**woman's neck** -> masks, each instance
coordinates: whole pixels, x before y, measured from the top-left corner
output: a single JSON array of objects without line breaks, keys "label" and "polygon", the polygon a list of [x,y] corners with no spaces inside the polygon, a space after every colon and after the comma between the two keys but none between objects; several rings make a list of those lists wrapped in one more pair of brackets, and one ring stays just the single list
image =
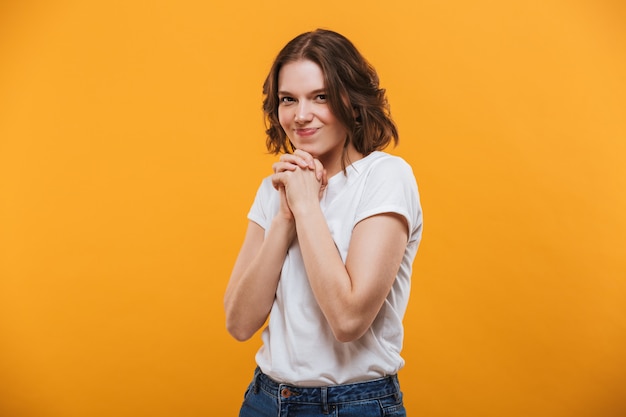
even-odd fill
[{"label": "woman's neck", "polygon": [[356,150],[352,144],[349,144],[346,150],[344,160],[344,154],[343,152],[337,155],[335,155],[329,158],[319,158],[327,173],[327,177],[330,178],[343,170],[344,168],[361,159],[365,156]]}]

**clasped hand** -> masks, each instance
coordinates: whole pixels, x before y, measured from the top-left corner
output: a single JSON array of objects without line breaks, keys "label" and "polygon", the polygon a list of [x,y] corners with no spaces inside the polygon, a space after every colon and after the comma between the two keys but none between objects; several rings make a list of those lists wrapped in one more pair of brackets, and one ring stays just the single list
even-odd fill
[{"label": "clasped hand", "polygon": [[315,204],[319,202],[327,185],[327,180],[326,171],[320,161],[314,158],[307,152],[301,150],[297,150],[292,154],[283,154],[278,161],[272,165],[274,173],[272,177],[272,185],[280,192],[281,200],[280,213],[287,218],[293,218],[295,213],[303,211]]}]

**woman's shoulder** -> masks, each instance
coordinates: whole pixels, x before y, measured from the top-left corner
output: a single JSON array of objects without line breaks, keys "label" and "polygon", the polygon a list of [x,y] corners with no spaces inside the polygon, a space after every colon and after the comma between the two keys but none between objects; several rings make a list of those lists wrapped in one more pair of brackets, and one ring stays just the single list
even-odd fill
[{"label": "woman's shoulder", "polygon": [[401,157],[381,151],[374,151],[363,159],[366,163],[366,169],[369,171],[381,172],[391,174],[396,173],[396,175],[408,175],[413,176],[412,166]]},{"label": "woman's shoulder", "polygon": [[275,189],[272,183],[272,177],[273,176],[269,175],[261,179],[256,192],[256,198],[264,201],[271,200],[275,193],[274,194]]}]

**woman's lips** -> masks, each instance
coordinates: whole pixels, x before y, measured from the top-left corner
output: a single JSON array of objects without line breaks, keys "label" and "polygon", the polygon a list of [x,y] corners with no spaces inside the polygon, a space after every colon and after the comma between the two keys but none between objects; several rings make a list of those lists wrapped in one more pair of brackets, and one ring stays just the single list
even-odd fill
[{"label": "woman's lips", "polygon": [[304,129],[296,129],[295,131],[298,136],[305,137],[310,136],[317,132],[318,129],[316,128],[306,128]]}]

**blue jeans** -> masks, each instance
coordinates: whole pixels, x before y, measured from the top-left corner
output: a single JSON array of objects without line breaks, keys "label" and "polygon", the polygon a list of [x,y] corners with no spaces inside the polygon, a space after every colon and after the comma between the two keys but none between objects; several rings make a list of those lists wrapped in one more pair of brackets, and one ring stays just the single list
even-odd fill
[{"label": "blue jeans", "polygon": [[254,377],[245,394],[239,417],[371,417],[381,417],[385,416],[406,417],[406,412],[402,401],[402,397],[397,376],[393,376],[364,382],[323,387],[301,387],[284,384],[274,381],[257,368]]}]

